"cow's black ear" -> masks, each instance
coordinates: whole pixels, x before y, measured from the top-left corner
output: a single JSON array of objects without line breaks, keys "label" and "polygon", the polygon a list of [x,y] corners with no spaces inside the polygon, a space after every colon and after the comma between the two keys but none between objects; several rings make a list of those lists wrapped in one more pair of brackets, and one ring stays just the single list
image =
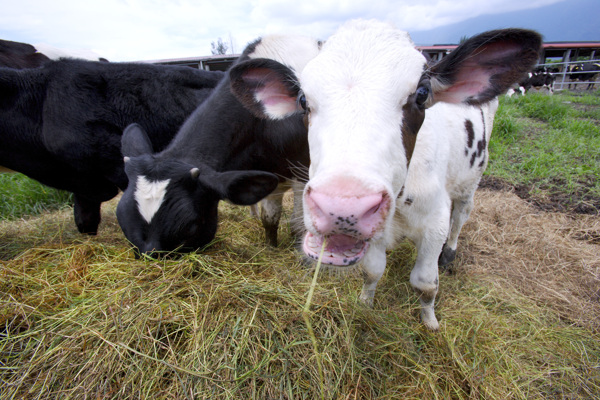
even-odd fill
[{"label": "cow's black ear", "polygon": [[275,190],[279,182],[277,176],[268,172],[256,171],[226,171],[228,172],[218,173],[212,180],[212,188],[219,194],[222,199],[226,199],[235,204],[242,205],[250,205],[255,204]]},{"label": "cow's black ear", "polygon": [[489,101],[498,95],[504,92],[524,74],[532,69],[538,60],[542,42],[542,38],[537,32],[521,29],[503,29],[482,33],[466,41],[426,72],[430,76],[431,86],[434,92],[433,102],[442,101],[452,103],[480,104]]},{"label": "cow's black ear", "polygon": [[121,141],[121,149],[123,157],[134,157],[146,154],[150,154],[153,153],[153,149],[152,144],[147,134],[139,124],[133,123],[126,127],[123,133]]},{"label": "cow's black ear", "polygon": [[235,95],[243,106],[259,118],[281,119],[302,111],[298,104],[297,99],[300,89],[297,82],[297,77],[290,68],[276,61],[269,59],[258,58],[242,62],[236,65],[229,71],[231,92]]}]

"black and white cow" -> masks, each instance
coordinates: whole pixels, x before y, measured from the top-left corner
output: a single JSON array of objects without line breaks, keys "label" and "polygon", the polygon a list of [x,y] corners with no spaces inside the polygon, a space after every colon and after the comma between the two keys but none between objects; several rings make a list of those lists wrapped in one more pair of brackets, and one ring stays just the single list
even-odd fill
[{"label": "black and white cow", "polygon": [[46,185],[74,193],[74,216],[79,232],[96,234],[100,220],[100,207],[102,202],[109,200],[127,187],[127,177],[124,172],[121,151],[121,137],[124,129],[135,121],[147,129],[154,151],[164,149],[185,120],[209,94],[223,76],[223,72],[211,72],[182,67],[141,64],[95,62],[70,59],[46,62],[41,68],[24,69],[0,68],[0,166],[22,173]]},{"label": "black and white cow", "polygon": [[[277,242],[277,229],[281,212],[281,197],[297,170],[306,169],[309,163],[307,133],[302,116],[298,115],[276,121],[256,117],[232,94],[230,85],[233,78],[228,74],[212,94],[187,120],[169,146],[160,153],[154,153],[142,130],[133,125],[124,132],[122,150],[126,160],[125,167],[130,183],[117,206],[117,216],[123,232],[139,252],[151,255],[161,251],[191,251],[203,247],[213,239],[217,228],[217,205],[220,200],[226,199],[236,204],[249,205],[268,195],[281,183],[280,188],[262,203],[262,219],[268,241],[275,246]],[[280,78],[284,87],[295,84],[287,79],[288,71],[299,72],[309,60],[318,53],[320,43],[314,39],[298,36],[266,36],[249,45],[235,64],[240,65],[253,60],[259,63],[263,69]],[[277,85],[272,87],[259,78],[251,82],[253,86],[262,88],[268,92],[281,90]]]},{"label": "black and white cow", "polygon": [[[569,77],[574,86],[575,90],[577,86],[577,81],[584,82],[589,82],[585,90],[592,90],[594,87],[596,75],[600,72],[600,63],[584,63],[580,64],[576,64],[572,66],[570,72]],[[571,83],[569,83],[568,88],[571,89]]]},{"label": "black and white cow", "polygon": [[[458,235],[473,206],[473,196],[488,160],[487,149],[498,95],[504,92],[536,63],[541,45],[541,37],[533,31],[510,29],[487,32],[471,38],[435,65],[428,65],[407,34],[385,23],[359,20],[347,23],[325,42],[321,51],[299,74],[289,73],[284,80],[258,63],[238,66],[234,69],[245,99],[258,104],[257,109],[270,118],[282,118],[294,113],[303,113],[307,122],[311,163],[303,197],[304,221],[307,231],[303,244],[304,253],[318,259],[323,248],[323,262],[341,267],[361,262],[365,280],[360,299],[372,305],[375,289],[386,268],[386,250],[403,238],[409,238],[415,243],[418,253],[410,278],[411,284],[420,296],[422,322],[431,330],[439,327],[434,311],[434,302],[438,289],[438,264],[450,263],[455,254]],[[252,83],[260,80],[264,84],[256,88]]]},{"label": "black and white cow", "polygon": [[556,77],[555,77],[554,73],[545,67],[537,67],[535,70],[524,75],[515,86],[507,91],[507,96],[511,97],[513,94],[518,93],[524,95],[533,87],[538,90],[546,89],[551,96],[554,92],[554,85]]}]

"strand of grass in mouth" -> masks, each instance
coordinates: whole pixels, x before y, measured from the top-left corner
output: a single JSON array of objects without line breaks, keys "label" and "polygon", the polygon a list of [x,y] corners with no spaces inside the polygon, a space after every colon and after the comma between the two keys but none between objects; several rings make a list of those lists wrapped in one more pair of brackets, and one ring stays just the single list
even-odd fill
[{"label": "strand of grass in mouth", "polygon": [[306,324],[313,346],[317,361],[318,371],[319,369],[320,383],[321,399],[325,399],[324,392],[324,379],[321,356],[318,350],[317,340],[311,325],[309,314],[310,307],[313,295],[321,265],[326,245],[326,241],[324,238],[318,261],[315,270],[303,312],[303,318]]}]

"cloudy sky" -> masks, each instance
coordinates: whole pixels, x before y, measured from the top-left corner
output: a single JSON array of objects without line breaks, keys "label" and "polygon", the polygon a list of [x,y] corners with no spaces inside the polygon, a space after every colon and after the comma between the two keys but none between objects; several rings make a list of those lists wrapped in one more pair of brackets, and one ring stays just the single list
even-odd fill
[{"label": "cloudy sky", "polygon": [[[64,49],[77,50],[90,49],[112,61],[151,60],[209,55],[212,43],[220,37],[239,53],[249,41],[268,33],[297,33],[323,38],[329,36],[343,21],[354,18],[375,18],[389,21],[410,32],[425,31],[461,22],[475,17],[536,9],[574,0],[354,0],[176,0],[0,0],[0,39],[36,44],[43,43]],[[600,9],[600,1],[596,0],[599,9],[587,11],[587,15],[597,21]],[[446,39],[440,37],[439,43],[447,43]],[[600,40],[599,36],[588,40]]]}]

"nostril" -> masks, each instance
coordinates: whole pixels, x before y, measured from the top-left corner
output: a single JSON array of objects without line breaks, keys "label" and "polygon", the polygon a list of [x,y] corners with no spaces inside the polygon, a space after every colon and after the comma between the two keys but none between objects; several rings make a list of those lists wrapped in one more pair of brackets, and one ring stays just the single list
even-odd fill
[{"label": "nostril", "polygon": [[375,205],[362,215],[362,218],[367,218],[378,213],[378,212],[382,206],[383,202],[383,196],[381,196],[381,200]]}]

